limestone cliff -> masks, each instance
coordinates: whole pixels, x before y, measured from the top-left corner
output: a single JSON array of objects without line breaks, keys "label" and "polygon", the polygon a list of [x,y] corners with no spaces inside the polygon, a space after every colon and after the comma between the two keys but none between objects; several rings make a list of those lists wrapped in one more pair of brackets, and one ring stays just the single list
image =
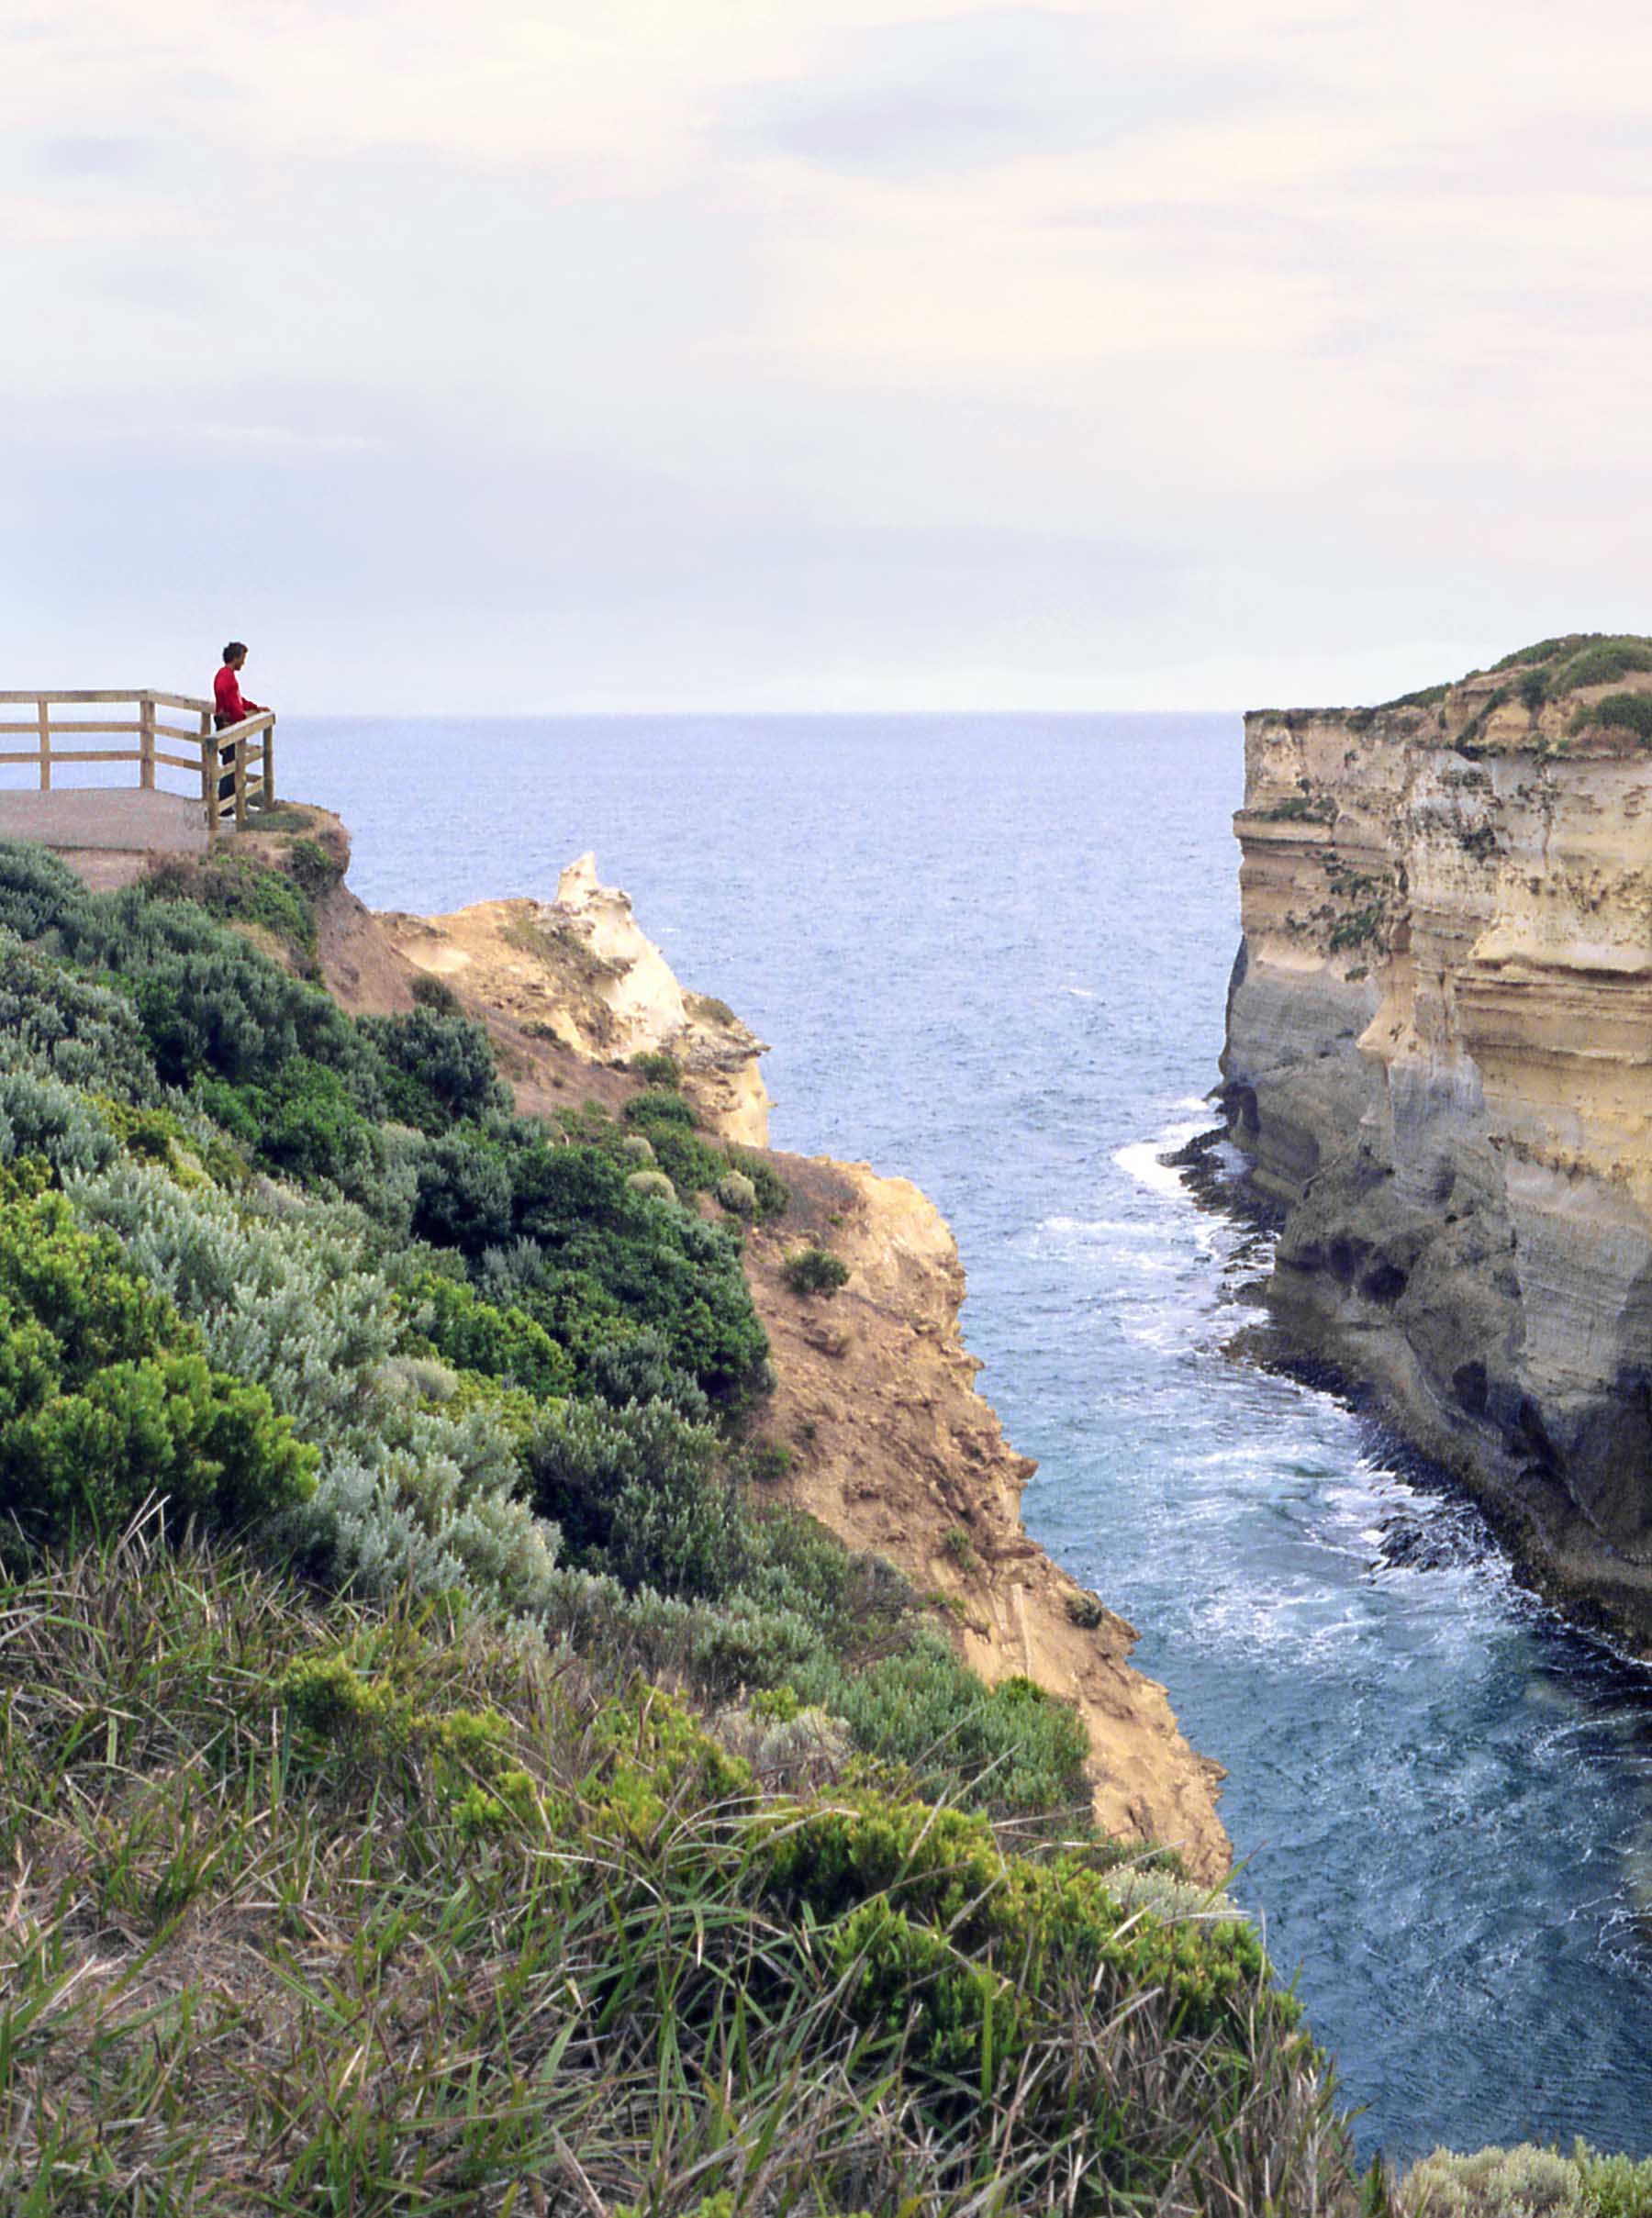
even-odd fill
[{"label": "limestone cliff", "polygon": [[1378,1388],[1401,1427],[1476,1488],[1532,1572],[1573,1606],[1652,1644],[1652,641],[1576,636],[1525,651],[1493,670],[1379,709],[1260,711],[1245,719],[1245,802],[1239,817],[1243,940],[1230,992],[1222,1099],[1259,1192],[1287,1210],[1269,1294],[1290,1332]]}]

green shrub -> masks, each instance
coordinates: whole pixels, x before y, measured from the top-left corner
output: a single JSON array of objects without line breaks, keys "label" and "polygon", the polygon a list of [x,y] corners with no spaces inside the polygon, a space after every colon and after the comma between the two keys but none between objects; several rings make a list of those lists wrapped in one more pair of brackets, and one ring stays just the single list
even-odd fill
[{"label": "green shrub", "polygon": [[755,1213],[760,1221],[769,1221],[785,1214],[790,1203],[790,1189],[763,1154],[731,1144],[724,1153],[734,1172],[748,1178],[754,1188],[756,1199]]},{"label": "green shrub", "polygon": [[256,1126],[258,1153],[273,1168],[307,1183],[326,1179],[352,1193],[363,1193],[373,1182],[379,1162],[372,1126],[357,1107],[345,1082],[334,1070],[305,1055],[296,1055],[265,1084],[246,1089],[250,1109]]},{"label": "green shrub", "polygon": [[148,1044],[129,997],[77,974],[16,942],[0,940],[0,1036],[6,1043],[6,1063],[12,1067],[30,1066],[73,1085],[145,1103],[156,1098],[156,1075]]},{"label": "green shrub", "polygon": [[715,1188],[716,1198],[721,1207],[739,1217],[752,1217],[756,1213],[757,1197],[755,1186],[750,1178],[740,1173],[731,1171],[719,1180]]},{"label": "green shrub", "polygon": [[317,927],[314,908],[309,897],[290,875],[244,856],[230,853],[201,858],[168,856],[152,861],[140,888],[153,902],[194,902],[221,922],[256,926],[313,964],[317,950]]},{"label": "green shrub", "polygon": [[285,871],[301,891],[314,900],[323,897],[340,883],[344,875],[344,866],[335,854],[315,839],[305,834],[290,840],[283,860]]},{"label": "green shrub", "polygon": [[669,1176],[658,1170],[642,1169],[629,1174],[626,1182],[629,1192],[642,1198],[675,1203],[677,1198],[676,1189]]},{"label": "green shrub", "polygon": [[942,1537],[942,1548],[966,1576],[974,1576],[981,1570],[981,1559],[968,1531],[960,1525],[948,1528]]},{"label": "green shrub", "polygon": [[38,1156],[60,1173],[95,1171],[112,1159],[117,1146],[106,1120],[83,1092],[54,1078],[24,1070],[0,1071],[0,1163],[21,1157]]},{"label": "green shrub", "polygon": [[419,1151],[415,1160],[416,1194],[410,1226],[416,1236],[440,1246],[451,1246],[474,1258],[509,1238],[513,1222],[513,1193],[510,1166],[503,1148],[474,1131],[461,1130],[439,1136]]},{"label": "green shrub", "polygon": [[694,1424],[708,1422],[712,1410],[709,1400],[694,1377],[673,1364],[669,1345],[663,1333],[646,1330],[595,1348],[586,1365],[585,1383],[588,1391],[620,1409],[630,1402],[664,1401]]},{"label": "green shrub", "polygon": [[1412,2218],[1652,2218],[1652,2162],[1599,2155],[1579,2139],[1568,2157],[1553,2148],[1524,2145],[1460,2155],[1438,2150],[1412,2168],[1401,2187],[1398,2204]]},{"label": "green shrub", "polygon": [[426,1271],[403,1288],[400,1298],[419,1332],[441,1355],[462,1368],[515,1383],[538,1399],[563,1397],[574,1390],[575,1368],[567,1354],[525,1310],[489,1303],[468,1286]]},{"label": "green shrub", "polygon": [[715,1599],[735,1587],[745,1561],[744,1529],[737,1498],[720,1469],[718,1437],[710,1428],[690,1422],[664,1401],[620,1407],[592,1400],[571,1402],[551,1411],[526,1446],[524,1457],[540,1514],[554,1521],[575,1565],[608,1573],[629,1588],[649,1586],[667,1594]]},{"label": "green shrub", "polygon": [[79,1528],[106,1526],[131,1516],[152,1492],[165,1498],[179,1521],[194,1515],[216,1525],[243,1525],[293,1507],[311,1490],[317,1458],[314,1449],[299,1443],[263,1390],[209,1369],[192,1333],[170,1305],[131,1275],[114,1239],[78,1225],[67,1198],[14,1172],[0,1198],[0,1510],[34,1540],[53,1540]]},{"label": "green shrub", "polygon": [[0,839],[0,926],[25,940],[36,940],[84,904],[89,897],[78,877],[56,854],[31,842]]},{"label": "green shrub", "polygon": [[793,1252],[782,1265],[782,1275],[788,1287],[798,1296],[820,1295],[830,1298],[849,1280],[850,1270],[842,1260],[817,1245]]},{"label": "green shrub", "polygon": [[621,1159],[640,1166],[652,1166],[656,1161],[655,1151],[651,1142],[643,1134],[635,1133],[625,1136],[619,1143],[619,1152]]},{"label": "green shrub", "polygon": [[624,1122],[631,1129],[641,1131],[656,1142],[661,1131],[692,1131],[698,1121],[693,1107],[680,1092],[674,1089],[653,1087],[627,1099],[621,1113]]},{"label": "green shrub", "polygon": [[376,1050],[385,1066],[384,1097],[390,1114],[397,1120],[432,1132],[512,1108],[512,1098],[498,1075],[493,1046],[484,1029],[464,1017],[419,1007],[409,1014],[359,1019],[357,1027]]},{"label": "green shrub", "polygon": [[[1100,1873],[1074,1853],[1039,1862],[1004,1856],[982,1818],[877,1794],[850,1792],[776,1831],[769,1860],[769,1883],[787,1905],[833,1923],[839,1935],[875,1934],[877,1945],[856,1999],[872,2023],[892,2011],[915,2015],[926,2061],[977,2084],[1012,2065],[1026,2041],[1036,1998],[1077,1981],[1096,1994],[1101,2007],[1138,1987],[1162,1986],[1183,2031],[1206,2037],[1238,2037],[1267,1964],[1250,1923],[1234,1914],[1201,1924],[1166,1922],[1140,1906],[1127,1911]],[[1297,2017],[1289,1998],[1276,1997],[1270,2006],[1287,2024]]]},{"label": "green shrub", "polygon": [[1652,671],[1652,641],[1630,636],[1597,640],[1576,652],[1553,674],[1548,689],[1557,696],[1615,681],[1633,673]]},{"label": "green shrub", "polygon": [[1593,729],[1627,730],[1644,741],[1652,741],[1652,693],[1624,693],[1607,696],[1593,704],[1580,707],[1575,714],[1569,728],[1574,736]]},{"label": "green shrub", "polygon": [[417,971],[409,982],[409,991],[416,1005],[440,1014],[456,1016],[463,1013],[461,999],[446,980],[432,973]]},{"label": "green shrub", "polygon": [[681,1082],[681,1066],[675,1056],[664,1050],[654,1051],[641,1051],[631,1055],[629,1067],[652,1088],[678,1089]]},{"label": "green shrub", "polygon": [[899,1651],[851,1670],[811,1665],[797,1679],[798,1690],[846,1720],[859,1746],[907,1767],[922,1789],[940,1793],[962,1781],[970,1805],[1003,1813],[1077,1811],[1088,1804],[1086,1733],[1073,1709],[1048,1697],[1030,1680],[1013,1677],[990,1689],[963,1663],[939,1632],[923,1623]]}]

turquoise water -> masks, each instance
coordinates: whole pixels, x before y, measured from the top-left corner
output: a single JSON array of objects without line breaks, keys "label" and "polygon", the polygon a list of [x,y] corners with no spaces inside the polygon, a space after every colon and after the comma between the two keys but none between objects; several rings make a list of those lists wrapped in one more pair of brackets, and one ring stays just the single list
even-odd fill
[{"label": "turquoise water", "polygon": [[1474,1517],[1341,1402],[1225,1353],[1264,1258],[1237,1225],[1196,1207],[1157,1157],[1206,1121],[1237,923],[1232,814],[1243,775],[1236,719],[1101,717],[1076,719],[665,719],[282,726],[285,789],[336,807],[356,833],[352,883],[374,905],[433,911],[512,892],[553,896],[560,865],[588,846],[688,984],[727,998],[769,1041],[776,1144],[859,1158],[918,1179],[953,1220],[971,1279],[965,1327],[1012,1442],[1042,1464],[1025,1500],[1033,1534],[1144,1630],[1137,1661],[1166,1683],[1189,1739],[1230,1767],[1222,1810],[1277,1959],[1291,1968],[1372,2145],[1401,2157],[1433,2145],[1584,2134],[1611,2146],[1652,2151],[1652,1681],[1563,1628],[1516,1588]]}]

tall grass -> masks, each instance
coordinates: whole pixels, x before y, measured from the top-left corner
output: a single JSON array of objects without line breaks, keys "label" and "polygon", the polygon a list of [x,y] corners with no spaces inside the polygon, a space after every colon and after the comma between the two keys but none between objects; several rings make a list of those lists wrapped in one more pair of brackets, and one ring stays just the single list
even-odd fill
[{"label": "tall grass", "polygon": [[[750,1783],[649,1689],[409,1602],[385,1611],[307,1597],[234,1553],[164,1540],[157,1511],[117,1541],[0,1587],[0,2191],[16,2213],[401,2213],[905,2212],[917,2218],[1018,2212],[1353,2211],[1346,2137],[1313,2051],[1286,2025],[1264,1978],[1220,2033],[1189,2036],[1166,1991],[1056,1982],[1037,1995],[1032,2036],[1010,2071],[939,2072],[920,2049],[921,2009],[869,2017],[855,2002],[877,1967],[842,1946],[842,1922],[789,1913],[765,1881],[775,1838],[821,1803]],[[317,1700],[329,1674],[364,1695]]]}]

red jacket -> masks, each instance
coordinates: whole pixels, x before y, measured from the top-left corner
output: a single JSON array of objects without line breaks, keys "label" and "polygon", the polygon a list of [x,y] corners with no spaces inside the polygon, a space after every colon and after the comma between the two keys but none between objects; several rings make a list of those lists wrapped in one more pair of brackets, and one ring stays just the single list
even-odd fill
[{"label": "red jacket", "polygon": [[240,687],[238,674],[229,664],[222,664],[216,674],[214,684],[215,710],[218,717],[231,722],[240,721],[245,717],[262,712],[259,705],[243,699]]}]

